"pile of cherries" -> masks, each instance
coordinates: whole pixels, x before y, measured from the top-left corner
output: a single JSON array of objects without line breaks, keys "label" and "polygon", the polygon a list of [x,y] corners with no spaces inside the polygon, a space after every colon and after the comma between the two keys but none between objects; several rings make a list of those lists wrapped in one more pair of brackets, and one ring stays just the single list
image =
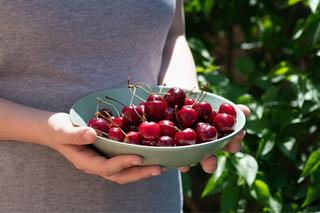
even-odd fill
[{"label": "pile of cherries", "polygon": [[[236,112],[233,106],[227,103],[221,104],[216,112],[209,103],[195,98],[186,96],[186,92],[182,89],[177,87],[172,87],[165,94],[150,92],[146,100],[137,105],[131,103],[127,106],[123,105],[121,115],[115,116],[109,108],[97,109],[95,116],[88,121],[88,126],[94,128],[100,136],[108,138],[117,141],[126,143],[153,146],[177,146],[192,145],[197,143],[201,143],[223,137],[234,131],[234,126],[236,122]],[[110,97],[105,97],[105,101],[99,98],[99,102],[109,103],[116,100]]]}]

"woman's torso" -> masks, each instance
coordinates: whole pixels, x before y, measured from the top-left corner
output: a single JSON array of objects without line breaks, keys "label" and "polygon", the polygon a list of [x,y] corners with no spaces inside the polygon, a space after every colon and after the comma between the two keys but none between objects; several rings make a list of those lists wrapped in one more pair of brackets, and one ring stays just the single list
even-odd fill
[{"label": "woman's torso", "polygon": [[[67,111],[77,99],[98,90],[125,86],[129,75],[135,81],[145,81],[151,84],[157,84],[163,48],[175,7],[175,0],[140,0],[96,1],[72,0],[68,1],[38,0],[27,1],[17,0],[0,0],[0,97],[33,107],[54,111]],[[91,176],[78,171],[59,154],[42,146],[7,141],[0,143],[0,190],[2,194],[0,198],[0,211],[44,211],[57,212],[87,211],[91,212],[112,211],[178,211],[181,206],[179,176],[177,170],[172,170],[161,176],[123,186],[117,185],[95,176]]]}]

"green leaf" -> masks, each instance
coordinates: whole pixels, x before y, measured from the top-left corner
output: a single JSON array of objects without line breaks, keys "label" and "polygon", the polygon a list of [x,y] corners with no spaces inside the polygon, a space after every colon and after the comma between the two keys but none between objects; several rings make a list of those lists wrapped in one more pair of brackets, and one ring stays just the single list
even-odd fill
[{"label": "green leaf", "polygon": [[218,161],[218,165],[215,173],[211,176],[204,189],[202,193],[201,197],[204,197],[210,194],[212,194],[220,190],[222,190],[221,189],[225,183],[227,174],[226,168],[227,162],[227,157],[225,156],[220,156]]},{"label": "green leaf", "polygon": [[286,156],[293,161],[295,161],[296,157],[297,150],[296,149],[296,142],[297,142],[295,138],[291,137],[284,139],[283,142],[277,143],[277,146],[282,153]]},{"label": "green leaf", "polygon": [[250,192],[251,196],[262,204],[264,205],[268,205],[268,202],[270,198],[270,191],[268,185],[263,181],[259,179],[255,180],[250,190]]},{"label": "green leaf", "polygon": [[269,201],[269,205],[272,211],[272,212],[276,213],[280,213],[282,209],[282,202],[280,198],[276,197],[270,196]]},{"label": "green leaf", "polygon": [[316,170],[319,167],[320,163],[320,150],[315,150],[317,151],[312,152],[310,156],[309,156],[305,165],[302,173],[301,178],[305,178],[306,177]]},{"label": "green leaf", "polygon": [[239,197],[239,187],[238,187],[236,182],[234,181],[229,181],[225,188],[223,190],[221,196],[221,212],[229,212],[232,210],[236,210]]},{"label": "green leaf", "polygon": [[302,205],[302,209],[303,208],[309,205],[314,202],[318,199],[320,199],[320,183],[319,185],[320,179],[320,167],[312,174],[311,179],[311,184],[309,184],[306,197]]},{"label": "green leaf", "polygon": [[203,11],[206,17],[209,18],[210,16],[211,11],[215,3],[215,0],[207,0],[205,1],[204,2]]},{"label": "green leaf", "polygon": [[288,0],[287,4],[290,6],[294,5],[302,1],[300,0]]},{"label": "green leaf", "polygon": [[320,1],[320,0],[310,0],[308,1],[309,5],[310,8],[313,13],[317,12],[317,9],[319,5]]},{"label": "green leaf", "polygon": [[251,58],[247,57],[240,57],[235,60],[235,65],[238,70],[243,74],[247,74],[247,75],[254,72],[255,70],[255,66],[254,62]]},{"label": "green leaf", "polygon": [[189,174],[187,173],[182,173],[181,176],[183,188],[183,193],[189,197],[192,197],[192,192],[191,179]]},{"label": "green leaf", "polygon": [[256,156],[259,157],[265,156],[266,155],[270,152],[271,152],[274,147],[275,143],[275,133],[271,132],[271,130],[269,129],[264,129],[264,130],[261,135],[261,140],[260,140]]},{"label": "green leaf", "polygon": [[232,159],[232,162],[241,177],[243,177],[248,185],[251,186],[254,181],[255,180],[258,169],[258,165],[256,160],[255,159],[255,158],[250,155],[241,153],[237,153]]}]

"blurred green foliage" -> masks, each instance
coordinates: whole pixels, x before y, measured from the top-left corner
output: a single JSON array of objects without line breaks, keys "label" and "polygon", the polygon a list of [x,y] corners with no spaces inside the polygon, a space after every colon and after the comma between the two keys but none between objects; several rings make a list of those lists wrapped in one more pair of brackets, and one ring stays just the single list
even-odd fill
[{"label": "blurred green foliage", "polygon": [[234,154],[223,152],[217,153],[219,160],[217,171],[212,175],[205,175],[198,165],[183,177],[186,200],[186,211],[261,212],[309,212],[320,211],[320,74],[320,0],[231,0],[227,1],[207,0],[188,0],[185,5],[187,37],[196,62],[200,84],[209,84],[211,92],[221,95],[239,104],[244,104],[250,107],[251,113],[245,128],[247,133],[240,153]]}]

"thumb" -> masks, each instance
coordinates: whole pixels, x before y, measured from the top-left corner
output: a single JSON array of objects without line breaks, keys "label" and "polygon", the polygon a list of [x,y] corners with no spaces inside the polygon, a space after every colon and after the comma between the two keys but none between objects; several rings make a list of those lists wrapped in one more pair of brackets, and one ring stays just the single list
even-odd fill
[{"label": "thumb", "polygon": [[89,127],[71,127],[67,129],[66,128],[65,132],[67,135],[67,140],[64,142],[67,144],[83,145],[87,144],[91,144],[95,142],[97,135],[94,129],[93,129]]}]

